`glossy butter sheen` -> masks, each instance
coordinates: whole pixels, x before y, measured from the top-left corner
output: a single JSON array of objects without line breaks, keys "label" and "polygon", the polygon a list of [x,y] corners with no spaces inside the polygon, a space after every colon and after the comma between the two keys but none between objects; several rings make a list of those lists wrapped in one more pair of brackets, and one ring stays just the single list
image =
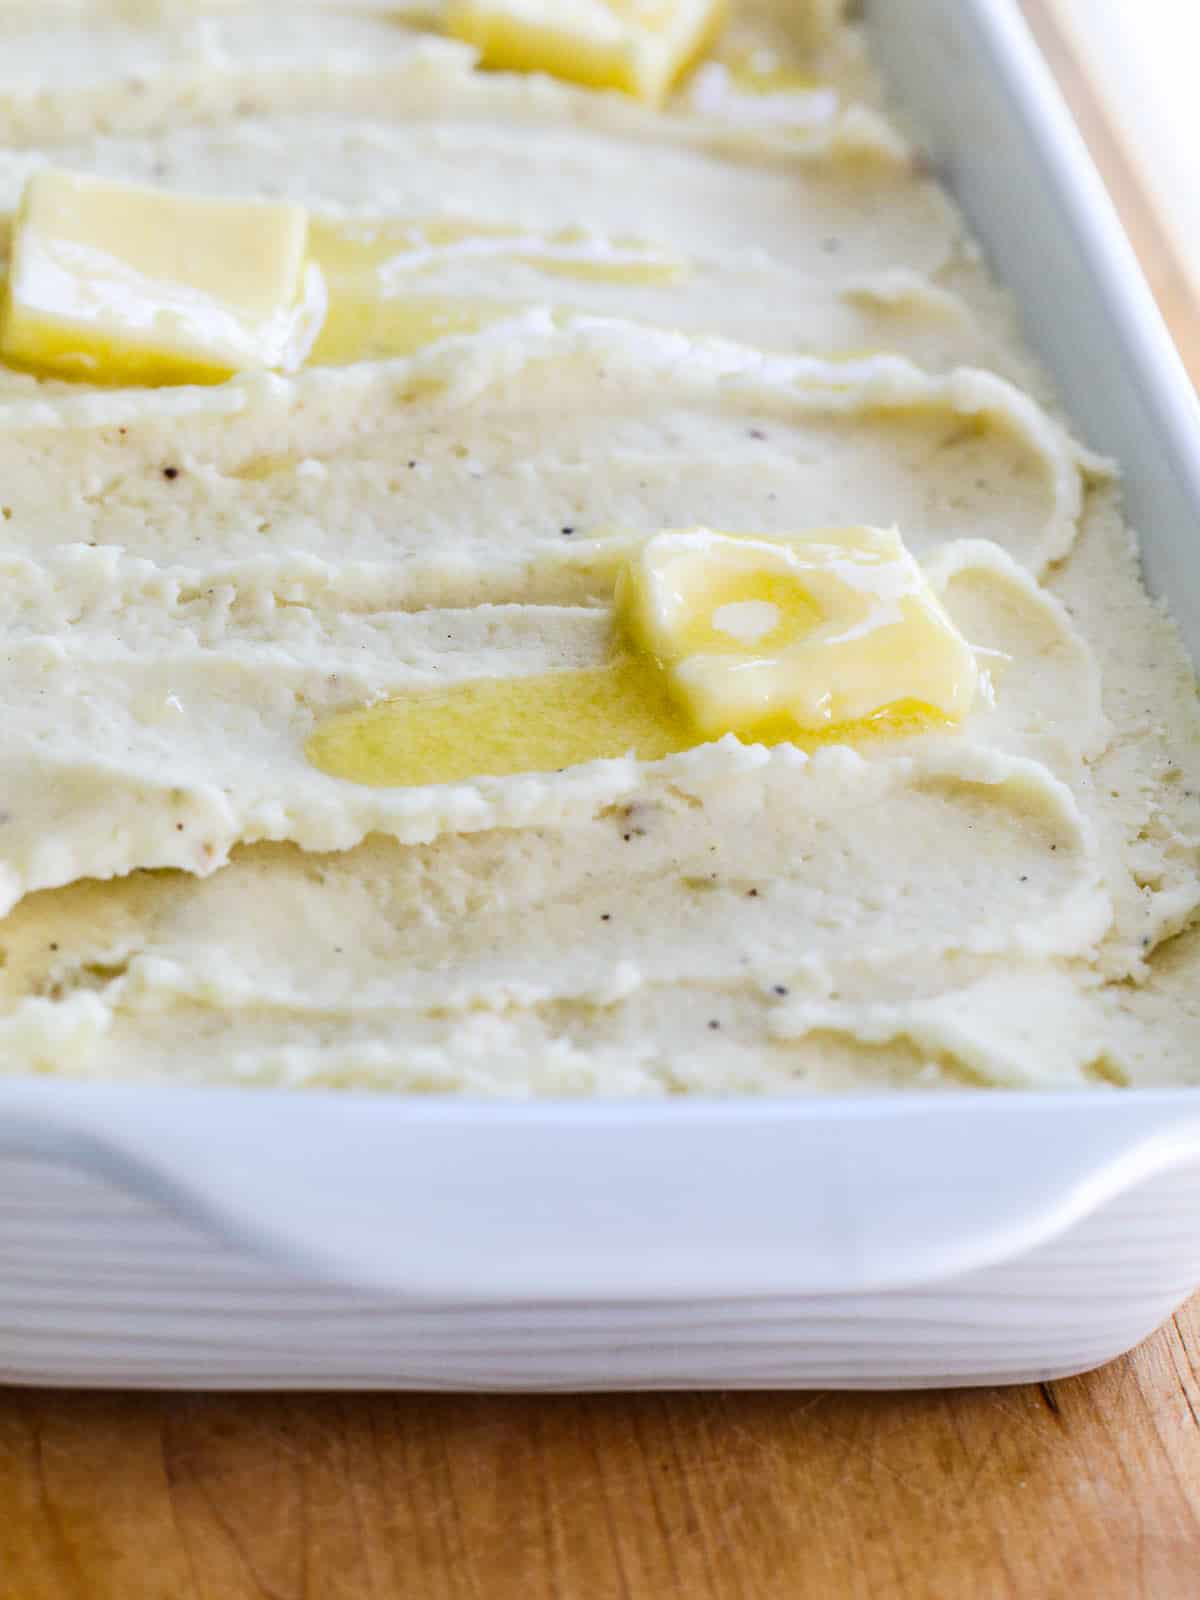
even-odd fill
[{"label": "glossy butter sheen", "polygon": [[634,754],[639,760],[657,760],[697,744],[696,732],[670,699],[656,671],[645,660],[620,656],[603,666],[566,672],[473,680],[446,690],[427,689],[337,716],[320,726],[307,743],[308,756],[320,770],[338,778],[368,785],[412,787],[558,770],[573,765]]},{"label": "glossy butter sheen", "polygon": [[479,48],[484,63],[490,67],[548,73],[598,89],[613,88],[653,103],[661,101],[675,80],[718,29],[727,9],[725,0],[450,0],[446,22],[452,33]]},{"label": "glossy butter sheen", "polygon": [[664,533],[651,538],[623,571],[618,588],[618,611],[637,644],[662,667],[671,691],[701,734],[752,736],[763,726],[792,726],[798,733],[828,733],[885,716],[899,705],[923,708],[931,721],[961,722],[971,708],[977,681],[976,660],[894,530],[858,528],[817,531],[787,540],[724,535],[705,529]]},{"label": "glossy butter sheen", "polygon": [[906,734],[962,721],[971,709],[978,677],[975,657],[894,532],[872,529],[831,530],[785,541],[728,536],[701,529],[653,536],[622,566],[615,584],[612,659],[599,667],[556,673],[480,678],[446,689],[426,688],[329,719],[308,740],[307,755],[321,771],[356,783],[409,787],[551,771],[633,753],[639,760],[657,760],[730,733],[751,742],[802,744]]},{"label": "glossy butter sheen", "polygon": [[75,173],[47,169],[31,177],[13,231],[12,257],[0,324],[0,358],[38,372],[110,383],[175,383],[219,381],[245,368],[298,366],[324,313],[320,278],[306,278],[307,215],[296,205],[179,196],[131,184],[104,181]]},{"label": "glossy butter sheen", "polygon": [[[360,221],[308,215],[299,206],[243,206],[208,200],[180,202],[167,192],[96,183],[72,173],[35,176],[9,232],[17,240],[0,319],[0,358],[34,373],[105,383],[173,384],[223,381],[240,368],[346,364],[408,356],[448,336],[478,333],[531,305],[560,278],[569,297],[572,284],[667,290],[687,276],[687,262],[659,247],[570,227],[552,233],[451,219]],[[446,288],[446,273],[463,267],[484,280],[524,275],[522,298]]]},{"label": "glossy butter sheen", "polygon": [[[669,289],[687,274],[687,262],[658,247],[569,228],[549,232],[453,219],[357,221],[314,216],[309,227],[309,256],[321,274],[329,304],[310,358],[314,364],[344,365],[409,355],[444,337],[476,333],[517,313],[562,279],[562,296],[570,298],[573,283]],[[466,268],[494,293],[446,291],[447,272]],[[524,299],[498,295],[502,276],[524,273]]]}]

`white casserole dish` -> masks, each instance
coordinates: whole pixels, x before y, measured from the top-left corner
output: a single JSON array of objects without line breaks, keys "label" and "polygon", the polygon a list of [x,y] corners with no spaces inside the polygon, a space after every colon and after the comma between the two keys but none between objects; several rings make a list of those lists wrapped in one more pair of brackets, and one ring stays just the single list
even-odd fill
[{"label": "white casserole dish", "polygon": [[[1200,1092],[1005,1094],[708,1103],[488,1105],[363,1096],[107,1086],[0,1080],[0,1377],[18,1382],[163,1386],[549,1388],[719,1385],[885,1387],[1037,1380],[1098,1365],[1144,1337],[1200,1282]],[[1149,582],[1170,604],[1200,660],[1200,409],[1099,181],[1011,0],[867,0],[877,53],[1010,287],[1084,437],[1123,463],[1130,519],[1142,536]]]}]

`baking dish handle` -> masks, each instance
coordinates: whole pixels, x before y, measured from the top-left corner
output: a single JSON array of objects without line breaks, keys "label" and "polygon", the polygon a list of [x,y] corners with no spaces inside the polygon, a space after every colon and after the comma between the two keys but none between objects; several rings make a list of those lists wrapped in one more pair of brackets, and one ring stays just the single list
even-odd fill
[{"label": "baking dish handle", "polygon": [[830,1101],[498,1105],[342,1096],[77,1085],[16,1080],[0,1087],[0,1154],[70,1164],[241,1249],[249,1248],[304,1275],[376,1292],[454,1301],[693,1298],[867,1292],[931,1284],[1026,1255],[1125,1192],[1182,1163],[1200,1162],[1200,1104],[1191,1093],[965,1096]]}]

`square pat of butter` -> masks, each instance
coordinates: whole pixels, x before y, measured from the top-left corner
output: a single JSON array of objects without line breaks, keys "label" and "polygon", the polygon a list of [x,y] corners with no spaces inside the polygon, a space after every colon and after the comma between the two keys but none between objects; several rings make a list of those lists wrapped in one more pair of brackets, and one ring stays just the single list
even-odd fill
[{"label": "square pat of butter", "polygon": [[795,731],[820,734],[879,719],[960,721],[970,709],[977,687],[976,659],[896,531],[854,526],[791,537],[731,535],[700,529],[659,533],[645,543],[623,571],[617,589],[618,615],[633,643],[658,661],[673,695],[699,731],[710,738],[729,733],[751,737]]},{"label": "square pat of butter", "polygon": [[42,373],[114,383],[217,382],[242,369],[298,366],[317,333],[324,308],[320,274],[305,267],[308,220],[306,210],[293,204],[187,196],[58,170],[43,170],[30,178],[15,223],[9,283],[0,331],[0,358]]},{"label": "square pat of butter", "polygon": [[448,31],[478,48],[485,66],[522,71],[540,71],[597,88],[615,88],[652,103],[660,102],[686,67],[700,54],[717,31],[724,16],[726,0],[451,0],[447,15]]}]

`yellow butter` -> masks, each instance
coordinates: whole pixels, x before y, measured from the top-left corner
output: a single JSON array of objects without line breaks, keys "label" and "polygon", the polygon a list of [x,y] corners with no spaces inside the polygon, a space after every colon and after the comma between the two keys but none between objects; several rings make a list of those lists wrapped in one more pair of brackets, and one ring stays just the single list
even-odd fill
[{"label": "yellow butter", "polygon": [[633,642],[660,664],[671,692],[699,731],[707,737],[777,735],[783,726],[814,734],[881,719],[959,722],[971,708],[979,680],[975,658],[896,532],[859,526],[791,538],[735,536],[702,529],[661,533],[648,541],[624,568],[617,586],[618,616]]},{"label": "yellow butter", "polygon": [[629,753],[649,762],[728,733],[766,744],[792,742],[808,750],[836,740],[858,744],[956,723],[968,713],[979,683],[975,657],[895,532],[854,527],[793,538],[742,537],[697,530],[659,534],[638,547],[619,572],[613,654],[603,665],[546,674],[471,680],[440,688],[425,688],[331,716],[316,728],[305,746],[309,762],[331,777],[374,786],[415,786],[556,770]]},{"label": "yellow butter", "polygon": [[[452,218],[352,220],[312,217],[307,242],[310,258],[319,266],[328,294],[328,313],[310,359],[316,364],[339,364],[406,356],[443,337],[475,333],[537,302],[538,277],[668,288],[688,273],[687,261],[648,243],[570,227],[548,232]],[[446,274],[462,268],[475,269],[502,290],[515,276],[523,293],[513,298],[447,291],[442,286]]]},{"label": "yellow butter", "polygon": [[544,72],[596,88],[613,88],[655,104],[661,101],[687,66],[701,54],[718,30],[726,10],[724,0],[451,0],[446,18],[449,32],[479,48],[484,65],[511,70]]},{"label": "yellow butter", "polygon": [[536,772],[552,772],[587,762],[632,754],[647,761],[687,749],[696,742],[685,718],[667,694],[659,676],[640,659],[620,656],[601,666],[547,674],[468,681],[440,689],[419,691],[333,716],[317,727],[306,746],[307,759],[326,775],[373,786],[420,786]]},{"label": "yellow butter", "polygon": [[688,89],[689,108],[700,115],[745,126],[801,134],[828,125],[840,111],[843,101],[838,89],[780,62],[772,51],[743,52],[707,63],[693,76]]},{"label": "yellow butter", "polygon": [[333,286],[360,284],[376,295],[398,292],[415,279],[438,276],[448,268],[474,266],[485,272],[523,267],[540,274],[619,284],[669,286],[686,276],[689,264],[682,256],[645,241],[572,226],[546,231],[446,216],[441,218],[353,220],[312,217],[309,229],[309,251]]},{"label": "yellow butter", "polygon": [[304,209],[292,204],[192,197],[50,169],[31,177],[15,222],[10,273],[0,330],[0,359],[41,373],[116,383],[219,382],[237,371],[254,368],[293,369],[304,360],[325,314],[320,271],[306,265],[308,218]]}]

